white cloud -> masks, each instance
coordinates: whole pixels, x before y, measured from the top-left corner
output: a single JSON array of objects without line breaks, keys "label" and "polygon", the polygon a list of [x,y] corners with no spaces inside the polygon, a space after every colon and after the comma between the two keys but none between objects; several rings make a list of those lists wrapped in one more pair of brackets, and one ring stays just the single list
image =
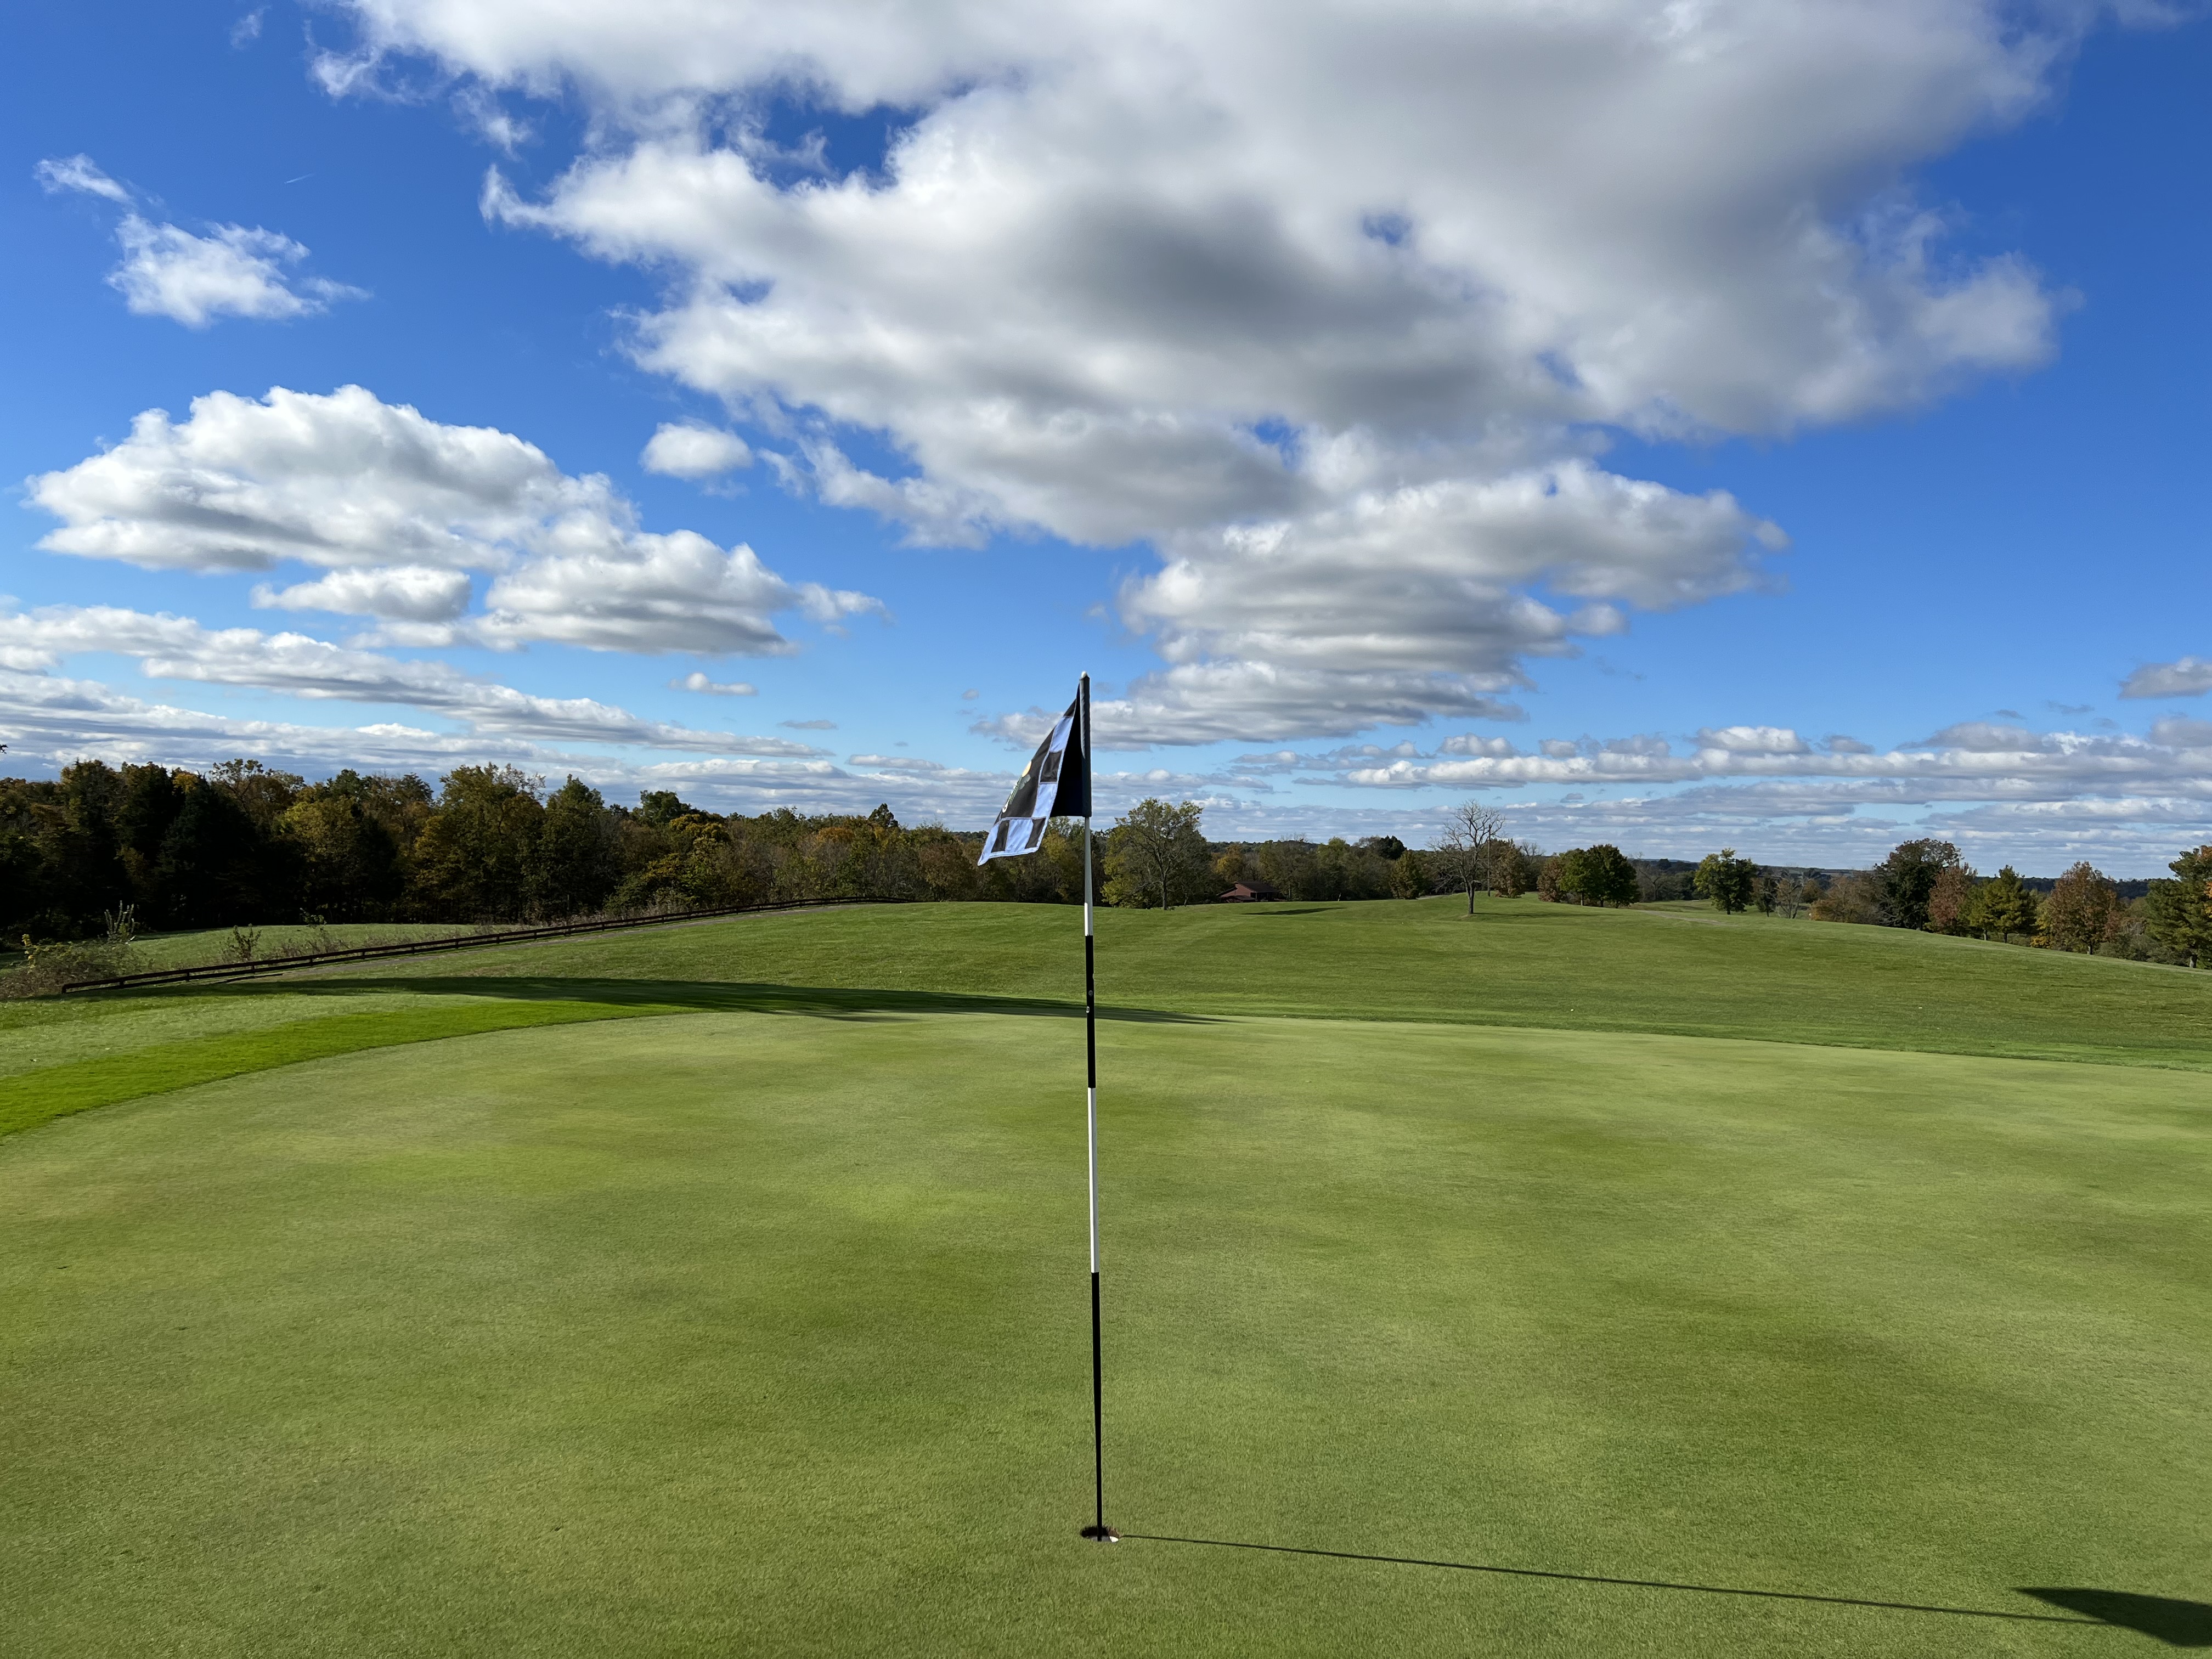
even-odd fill
[{"label": "white cloud", "polygon": [[708,732],[645,720],[592,699],[543,697],[465,674],[441,661],[404,661],[293,633],[268,634],[252,629],[210,629],[191,618],[107,607],[55,607],[0,615],[0,666],[30,674],[51,670],[69,657],[87,653],[113,653],[135,657],[146,677],[264,689],[307,699],[333,699],[411,707],[460,721],[474,732],[538,741],[605,743],[729,755],[809,757],[825,751],[786,739]]},{"label": "white cloud", "polygon": [[34,176],[47,192],[76,191],[94,195],[128,208],[134,201],[131,191],[100,169],[88,155],[81,154],[69,157],[42,160],[34,167]]},{"label": "white cloud", "polygon": [[813,614],[838,599],[811,585],[795,587],[766,568],[747,545],[725,551],[694,532],[662,535],[619,531],[605,522],[586,520],[554,526],[546,552],[499,577],[486,596],[487,614],[471,626],[474,637],[497,647],[547,639],[598,649],[647,653],[675,650],[763,655],[787,654],[798,648],[779,633],[769,618],[774,611],[800,605]]},{"label": "white cloud", "polygon": [[[1162,682],[1147,732],[1191,738],[1455,712],[1571,633],[1617,630],[1634,610],[1697,602],[1747,582],[1771,530],[1723,495],[1686,497],[1599,471],[1603,432],[1771,434],[1919,405],[1978,377],[2041,364],[2063,304],[2020,258],[1948,252],[1945,212],[1913,198],[1915,167],[2044,103],[2090,9],[2012,9],[1996,0],[1592,0],[1568,8],[1138,0],[1106,9],[960,0],[890,12],[874,5],[586,0],[550,9],[512,0],[354,0],[361,48],[325,71],[327,84],[357,83],[396,52],[529,94],[578,91],[601,119],[598,141],[538,200],[492,176],[486,212],[569,238],[593,255],[678,272],[666,306],[639,324],[641,361],[799,434],[778,471],[832,503],[866,507],[943,544],[1037,530],[1099,546],[1153,541],[1170,567],[1125,596],[1175,666],[1225,666],[1219,678]],[[761,99],[798,88],[828,110],[912,112],[880,162],[842,176],[769,154],[748,119]],[[1327,611],[1272,607],[1248,538],[1276,535],[1336,583]],[[1471,643],[1420,637],[1371,707],[1359,681],[1435,594]],[[844,433],[870,434],[905,464],[875,472],[849,460]]]},{"label": "white cloud", "polygon": [[2172,663],[2148,665],[2136,670],[2123,684],[2119,695],[2124,698],[2154,698],[2197,696],[2212,690],[2212,660],[2185,655]]},{"label": "white cloud", "polygon": [[242,49],[261,36],[267,7],[261,7],[244,15],[236,20],[228,33],[229,43],[234,49]]},{"label": "white cloud", "polygon": [[[308,256],[306,246],[276,232],[232,224],[215,224],[208,235],[198,235],[174,224],[154,222],[136,210],[136,197],[83,154],[38,162],[33,174],[48,192],[73,191],[92,194],[129,210],[118,225],[117,236],[125,257],[107,278],[135,314],[169,317],[192,328],[204,328],[222,315],[278,320],[317,313],[338,300],[368,297],[364,290],[319,277],[299,276],[288,270]],[[258,33],[260,12],[240,22]]]},{"label": "white cloud", "polygon": [[[643,724],[602,704],[543,699],[459,679],[441,665],[385,664],[317,642],[114,611],[0,617],[0,738],[35,775],[85,756],[198,766],[240,753],[313,772],[349,766],[436,772],[455,764],[506,760],[534,770],[573,772],[612,792],[665,787],[726,809],[863,811],[884,799],[908,822],[928,817],[975,828],[988,821],[1012,781],[1010,770],[973,770],[913,756],[854,755],[850,773],[814,750],[757,752],[737,745],[773,743]],[[1863,866],[1913,835],[1953,839],[1985,871],[2005,860],[2046,874],[2084,857],[2117,875],[2160,874],[2178,848],[2212,840],[2212,722],[2172,721],[2154,727],[2148,741],[2046,734],[2019,755],[1899,750],[1858,766],[1847,756],[1702,749],[1662,764],[1650,737],[1565,744],[1573,758],[1498,753],[1496,739],[1472,738],[1454,751],[1513,763],[1521,781],[1579,784],[1569,799],[1503,801],[1510,834],[1553,848],[1607,840],[1642,856],[1697,856],[1726,842],[1766,862]],[[1341,782],[1349,768],[1419,762],[1408,745],[1359,744],[1322,756],[1287,750],[1242,757],[1223,774],[1103,770],[1097,780],[1102,811],[1110,814],[1146,794],[1201,799],[1214,836],[1395,834],[1416,845],[1432,838],[1450,794],[1509,778],[1432,775],[1433,788],[1379,791],[1387,805],[1364,810],[1271,796],[1268,775]],[[96,684],[34,671],[82,647],[171,653],[144,665],[189,678],[368,701],[404,701],[467,724],[466,732],[435,732],[387,720],[355,727],[318,727],[214,714],[134,699]],[[561,746],[577,741],[696,751],[653,761]]]},{"label": "white cloud", "polygon": [[252,600],[256,607],[320,611],[355,616],[369,616],[423,623],[453,622],[466,610],[471,592],[471,576],[462,571],[416,565],[340,568],[316,580],[277,590],[264,583],[253,589]]},{"label": "white cloud", "polygon": [[455,94],[454,106],[457,113],[482,139],[510,157],[537,135],[531,124],[513,115],[493,94],[480,86],[468,86]]},{"label": "white cloud", "polygon": [[278,320],[321,313],[334,301],[366,297],[363,290],[319,277],[296,277],[285,270],[307,256],[304,246],[276,232],[231,224],[215,225],[208,236],[198,235],[172,223],[154,223],[135,213],[125,216],[116,231],[125,257],[106,280],[124,295],[128,308],[136,314],[168,317],[191,328],[204,328],[222,316]]},{"label": "white cloud", "polygon": [[740,436],[725,430],[687,422],[659,425],[642,453],[641,462],[647,471],[691,480],[703,479],[751,466],[754,458],[751,449]]},{"label": "white cloud", "polygon": [[[161,568],[264,570],[289,558],[343,574],[265,594],[266,604],[351,610],[390,619],[380,641],[436,646],[474,641],[504,648],[548,640],[604,650],[782,654],[795,649],[770,618],[792,609],[827,624],[864,613],[888,616],[879,601],[859,592],[785,580],[743,544],[725,550],[692,531],[656,534],[637,529],[635,509],[603,476],[569,477],[532,443],[498,429],[444,425],[353,385],[324,396],[276,388],[260,401],[219,392],[198,398],[182,424],[158,409],[138,416],[128,440],[101,454],[29,481],[30,501],[64,522],[39,544],[47,550]],[[469,570],[492,573],[483,616],[464,618],[452,603]]]},{"label": "white cloud", "polygon": [[[1364,789],[1482,791],[1547,786],[1659,787],[1781,780],[1823,780],[1813,796],[1832,809],[1856,803],[1913,804],[2071,799],[2091,794],[2212,798],[2212,722],[2170,720],[2155,724],[2148,737],[2037,732],[1972,721],[1954,726],[1921,742],[1881,752],[1845,738],[1816,747],[1787,727],[1742,726],[1702,729],[1686,753],[1654,734],[1617,739],[1543,739],[1531,753],[1493,738],[1449,739],[1431,757],[1414,753],[1370,759],[1352,752],[1261,757],[1266,769],[1310,771],[1316,779]],[[1741,793],[1745,811],[1774,811],[1770,794]]]},{"label": "white cloud", "polygon": [[706,695],[749,696],[757,695],[757,688],[750,683],[738,682],[726,683],[716,682],[701,670],[694,672],[669,682],[671,688]]},{"label": "white cloud", "polygon": [[562,732],[483,728],[447,733],[386,720],[351,727],[323,727],[216,714],[134,698],[97,683],[0,668],[0,736],[9,742],[9,763],[48,775],[82,757],[201,767],[240,754],[317,775],[346,767],[437,774],[459,763],[507,763],[548,774],[574,773],[620,799],[644,789],[673,788],[705,803],[754,812],[786,805],[802,811],[864,811],[888,798],[908,822],[932,817],[980,828],[1013,782],[1012,772],[980,772],[947,766],[854,775],[817,751],[793,746],[790,755],[753,755],[724,747],[693,757],[646,760],[565,747]]},{"label": "white cloud", "polygon": [[[1095,741],[1102,750],[1237,739],[1269,741],[1308,735],[1347,735],[1378,723],[1413,725],[1439,713],[1472,718],[1516,720],[1526,717],[1518,705],[1480,689],[1486,684],[1503,689],[1519,677],[1391,670],[1348,671],[1336,666],[1283,667],[1267,661],[1231,660],[1180,664],[1138,679],[1123,697],[1099,699],[1094,704]],[[1012,732],[1022,718],[1013,716],[1004,729]]]},{"label": "white cloud", "polygon": [[[1794,731],[1781,727],[1741,725],[1718,728],[1702,728],[1696,736],[1699,748],[1732,754],[1762,755],[1795,755],[1810,752],[1810,746]],[[1631,752],[1665,754],[1669,747],[1660,738],[1655,750],[1648,741]]]},{"label": "white cloud", "polygon": [[[1495,693],[1528,683],[1518,665],[1528,657],[1569,653],[1571,635],[1610,635],[1625,625],[1618,603],[1659,610],[1748,586],[1759,578],[1751,554],[1782,544],[1778,530],[1745,514],[1724,491],[1697,498],[1611,475],[1579,460],[1483,483],[1458,479],[1366,494],[1304,518],[1170,538],[1166,568],[1124,588],[1120,608],[1131,624],[1152,631],[1173,668],[1143,688],[1160,708],[1146,727],[1155,740],[1350,733],[1377,722],[1416,723],[1431,712],[1474,713]],[[1583,604],[1565,613],[1524,591],[1540,580],[1553,594]]]}]

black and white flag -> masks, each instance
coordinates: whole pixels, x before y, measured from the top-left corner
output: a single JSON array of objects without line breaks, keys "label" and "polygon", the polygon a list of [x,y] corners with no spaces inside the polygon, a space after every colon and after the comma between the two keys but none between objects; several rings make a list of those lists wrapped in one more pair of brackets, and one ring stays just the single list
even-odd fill
[{"label": "black and white flag", "polygon": [[1006,803],[985,843],[979,866],[996,857],[1016,856],[1033,852],[1041,845],[1045,825],[1051,817],[1088,817],[1091,811],[1086,701],[1080,691],[1038,748]]}]

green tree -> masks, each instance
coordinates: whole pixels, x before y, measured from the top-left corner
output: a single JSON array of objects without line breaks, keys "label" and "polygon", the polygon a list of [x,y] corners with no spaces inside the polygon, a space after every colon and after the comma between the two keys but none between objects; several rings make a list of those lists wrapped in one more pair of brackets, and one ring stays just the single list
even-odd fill
[{"label": "green tree", "polygon": [[174,773],[175,809],[155,852],[149,885],[159,896],[159,913],[148,917],[156,926],[175,928],[203,928],[252,923],[278,915],[289,919],[296,913],[296,888],[288,879],[291,871],[272,857],[274,837],[264,836],[234,793],[187,771]]},{"label": "green tree", "polygon": [[1316,849],[1301,837],[1263,842],[1256,850],[1254,860],[1262,881],[1286,896],[1299,898],[1310,896]]},{"label": "green tree", "polygon": [[1595,906],[1626,906],[1635,903],[1639,892],[1635,866],[1617,848],[1607,843],[1562,854],[1559,881],[1561,890],[1578,902]]},{"label": "green tree", "polygon": [[527,909],[531,871],[542,807],[537,793],[543,781],[511,766],[458,767],[444,776],[436,811],[429,816],[416,842],[412,881],[417,904],[443,921],[514,919]]},{"label": "green tree", "polygon": [[394,913],[404,891],[404,872],[399,846],[392,830],[358,790],[314,788],[280,816],[276,830],[295,848],[301,870],[300,901],[302,910],[337,921],[385,920]]},{"label": "green tree", "polygon": [[1201,831],[1202,808],[1193,801],[1176,805],[1149,798],[1131,808],[1109,833],[1104,862],[1108,901],[1114,904],[1168,908],[1197,896],[1207,872],[1208,850]]},{"label": "green tree", "polygon": [[2212,844],[2184,852],[2168,866],[2173,878],[2151,881],[2144,902],[2144,918],[2149,935],[2196,969],[2212,962]]},{"label": "green tree", "polygon": [[603,907],[621,880],[618,829],[600,793],[572,775],[545,799],[527,883],[535,913],[558,917],[589,914]]},{"label": "green tree", "polygon": [[1725,848],[1717,854],[1707,855],[1698,866],[1692,878],[1694,890],[1724,914],[1740,913],[1753,902],[1759,871],[1754,861],[1736,857],[1733,848]]},{"label": "green tree", "polygon": [[255,759],[238,758],[217,763],[208,770],[207,781],[228,793],[246,818],[265,833],[272,829],[277,820],[300,798],[306,783],[299,775],[274,770]]},{"label": "green tree", "polygon": [[1942,871],[1961,867],[1964,863],[1955,845],[1935,839],[1919,839],[1899,844],[1873,872],[1878,887],[1884,924],[1918,931],[1929,927],[1930,900]]},{"label": "green tree", "polygon": [[1390,865],[1391,891],[1395,896],[1403,899],[1415,899],[1424,896],[1433,890],[1434,876],[1429,864],[1429,855],[1417,849],[1408,849]]},{"label": "green tree", "polygon": [[1547,869],[1551,879],[1555,901],[1582,903],[1584,885],[1583,867],[1586,854],[1584,849],[1571,848],[1553,856],[1547,863]]}]

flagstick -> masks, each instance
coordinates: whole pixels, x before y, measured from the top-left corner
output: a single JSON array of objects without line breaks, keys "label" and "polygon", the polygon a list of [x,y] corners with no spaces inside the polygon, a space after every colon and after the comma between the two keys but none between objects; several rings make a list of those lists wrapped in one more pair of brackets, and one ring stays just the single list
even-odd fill
[{"label": "flagstick", "polygon": [[[1084,834],[1084,915],[1087,1080],[1086,1110],[1094,1448],[1095,1523],[1082,1529],[1081,1536],[1099,1542],[1118,1541],[1118,1535],[1104,1521],[1103,1488],[1103,1387],[1097,1179],[1096,1013],[1091,814],[1086,809]],[[1086,672],[1079,681],[1079,718],[1086,772],[1091,772],[1090,679]]]}]

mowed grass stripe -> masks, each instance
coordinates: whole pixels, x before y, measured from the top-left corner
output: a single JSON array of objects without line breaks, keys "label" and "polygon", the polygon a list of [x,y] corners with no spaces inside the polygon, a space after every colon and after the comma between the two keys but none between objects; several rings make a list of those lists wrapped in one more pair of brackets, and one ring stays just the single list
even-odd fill
[{"label": "mowed grass stripe", "polygon": [[668,1007],[571,1001],[529,1003],[473,1001],[452,1006],[396,1010],[301,1021],[271,1029],[192,1039],[57,1065],[0,1079],[0,1137],[83,1110],[264,1070],[366,1050],[512,1029],[684,1012]]}]

